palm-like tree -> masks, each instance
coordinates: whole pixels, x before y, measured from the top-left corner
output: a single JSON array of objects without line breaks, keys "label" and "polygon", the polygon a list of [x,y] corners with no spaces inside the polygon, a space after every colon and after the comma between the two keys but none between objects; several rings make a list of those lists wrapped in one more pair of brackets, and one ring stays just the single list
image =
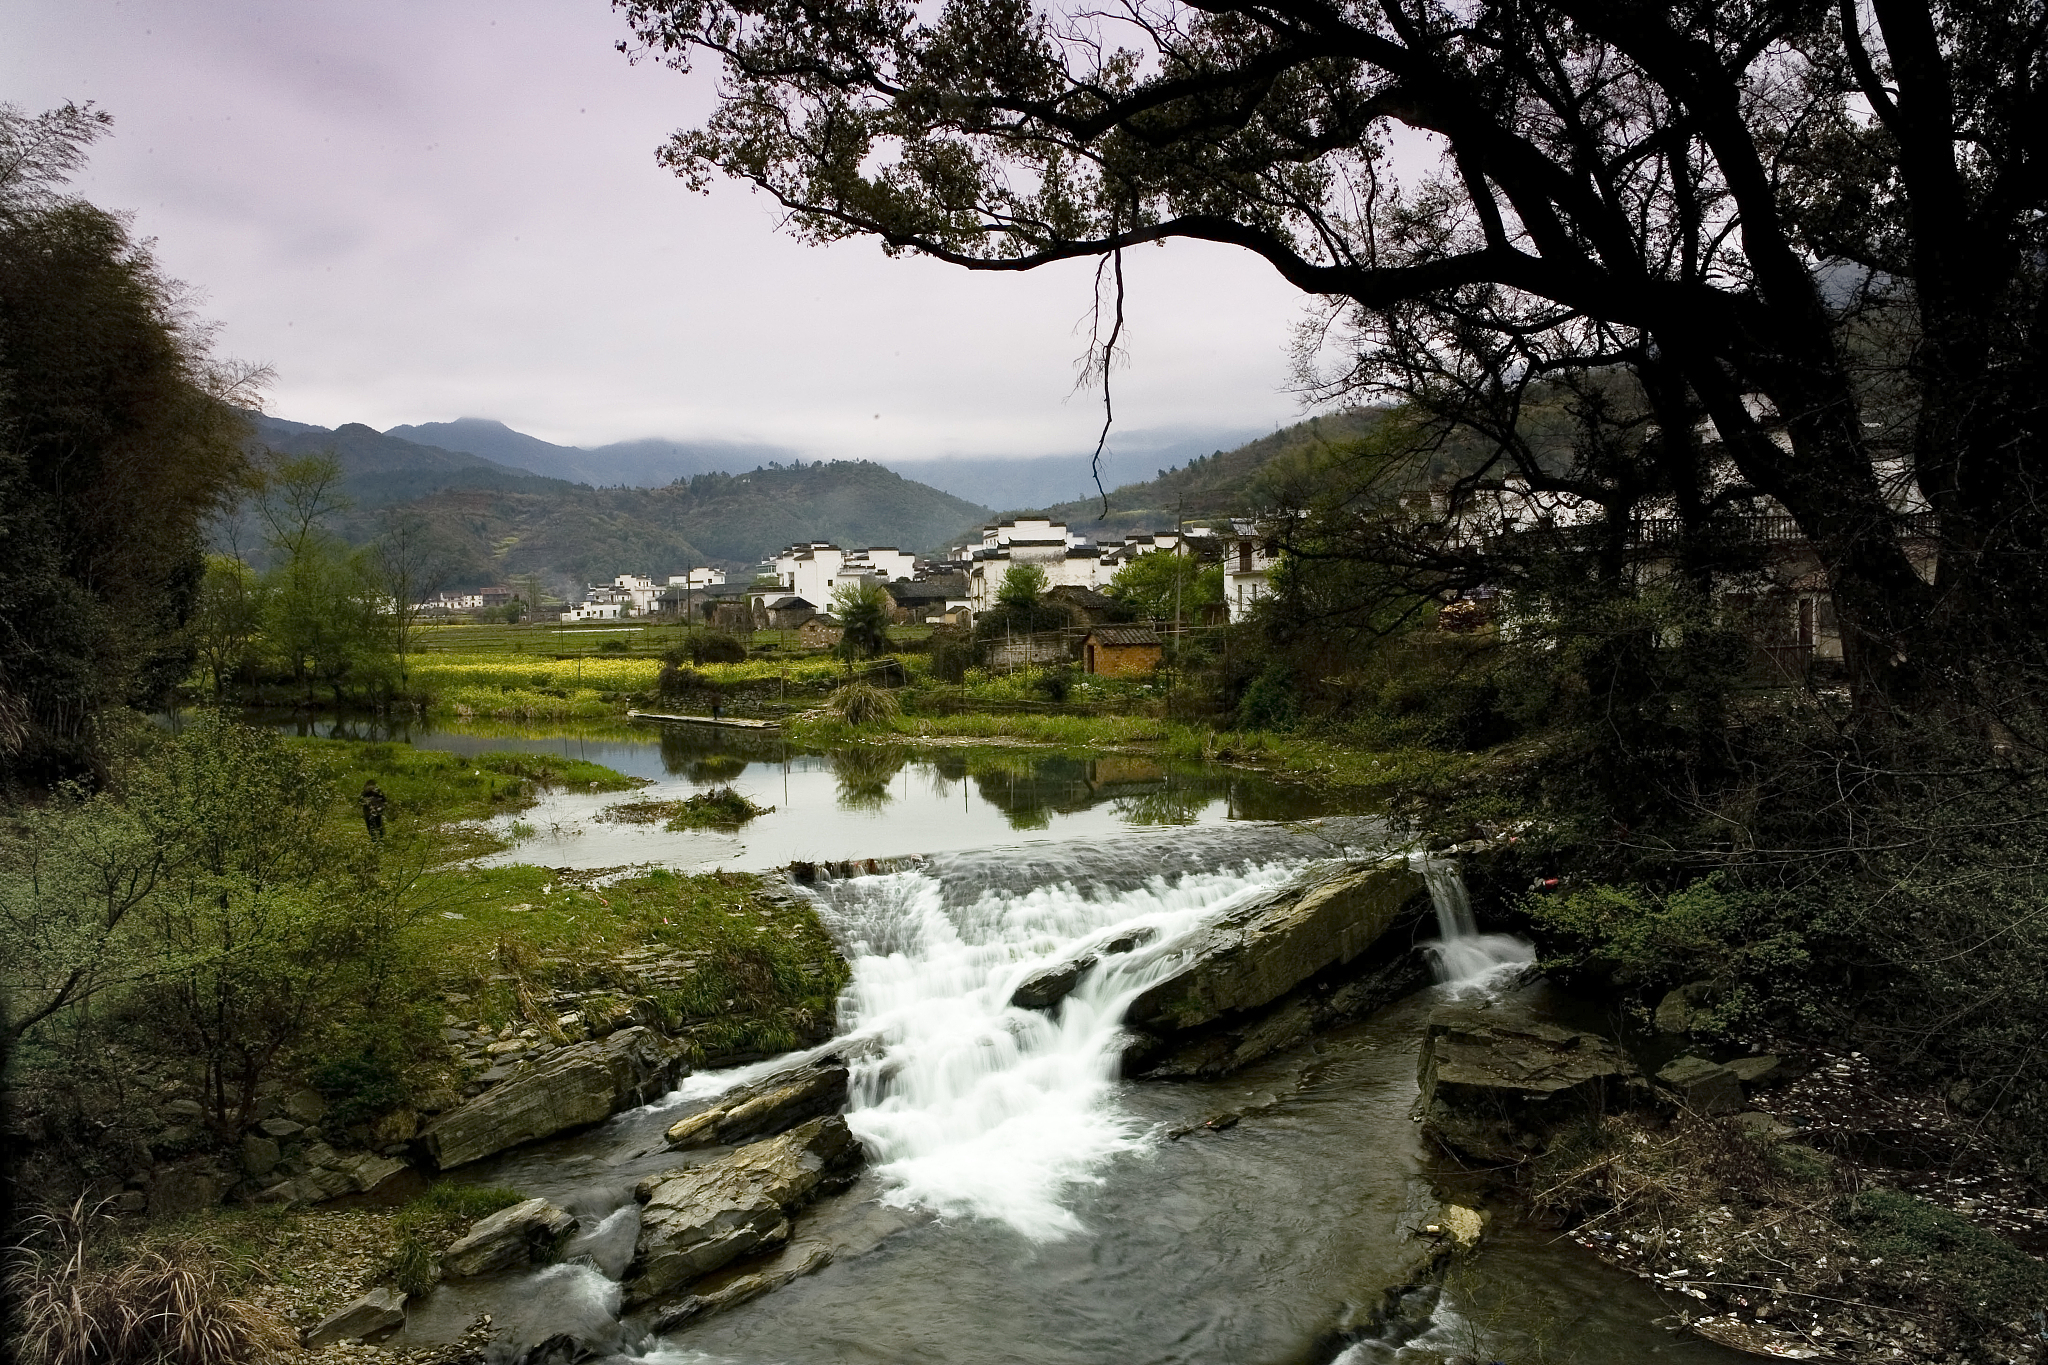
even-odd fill
[{"label": "palm-like tree", "polygon": [[887,651],[891,645],[886,630],[891,599],[885,588],[876,580],[843,584],[834,590],[834,606],[844,627],[835,651],[850,667],[854,661],[873,657]]}]

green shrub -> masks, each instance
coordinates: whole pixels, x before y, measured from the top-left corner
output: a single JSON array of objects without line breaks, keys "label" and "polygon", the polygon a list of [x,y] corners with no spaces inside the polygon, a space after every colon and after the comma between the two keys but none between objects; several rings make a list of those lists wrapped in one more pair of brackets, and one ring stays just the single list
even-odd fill
[{"label": "green shrub", "polygon": [[1300,721],[1299,683],[1293,667],[1284,660],[1275,659],[1257,676],[1246,690],[1237,712],[1237,725],[1240,729],[1288,731],[1294,728]]},{"label": "green shrub", "polygon": [[600,652],[621,654],[629,652],[629,647],[624,641],[616,639],[608,639],[599,646]]},{"label": "green shrub", "polygon": [[744,662],[748,656],[745,644],[730,633],[719,631],[710,631],[692,635],[688,649],[690,660],[695,664]]},{"label": "green shrub", "polygon": [[963,682],[969,669],[973,666],[975,653],[972,643],[960,634],[948,631],[934,634],[929,643],[930,674],[933,678],[944,683],[957,685]]},{"label": "green shrub", "polygon": [[887,691],[864,682],[853,682],[842,686],[833,694],[832,704],[848,724],[858,727],[865,727],[885,723],[897,716],[899,708],[895,698]]},{"label": "green shrub", "polygon": [[702,828],[737,828],[773,809],[759,806],[729,786],[724,786],[691,796],[676,804],[674,812],[667,820],[665,828],[671,831],[679,831]]}]

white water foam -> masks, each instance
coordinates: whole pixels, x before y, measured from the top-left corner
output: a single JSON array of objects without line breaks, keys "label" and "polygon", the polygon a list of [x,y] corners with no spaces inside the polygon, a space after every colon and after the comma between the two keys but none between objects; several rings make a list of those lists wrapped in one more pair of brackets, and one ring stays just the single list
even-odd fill
[{"label": "white water foam", "polygon": [[[1222,913],[1287,881],[1299,863],[1156,878],[1134,890],[1088,894],[1066,884],[984,894],[968,905],[947,907],[939,882],[922,872],[903,872],[843,882],[819,907],[848,951],[853,977],[841,1004],[842,1028],[878,1041],[854,1061],[848,1124],[867,1148],[892,1205],[1000,1220],[1032,1240],[1054,1240],[1082,1228],[1062,1197],[1075,1187],[1100,1182],[1099,1169],[1111,1156],[1142,1149],[1138,1123],[1110,1103],[1119,1060],[1122,1017],[1136,996],[1174,970],[1181,940]],[[1156,935],[1134,950],[1106,956],[1051,1013],[1011,1008],[1010,995],[1030,973],[1140,928]]]},{"label": "white water foam", "polygon": [[1439,940],[1422,945],[1430,951],[1435,976],[1454,995],[1489,993],[1514,982],[1536,960],[1533,945],[1514,935],[1480,933],[1459,869],[1453,860],[1414,855],[1410,863],[1424,876],[1439,926]]}]

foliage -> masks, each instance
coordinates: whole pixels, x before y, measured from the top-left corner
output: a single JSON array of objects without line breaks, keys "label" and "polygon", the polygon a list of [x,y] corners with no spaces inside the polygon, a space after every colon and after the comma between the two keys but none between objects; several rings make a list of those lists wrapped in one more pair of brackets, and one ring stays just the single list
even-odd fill
[{"label": "foliage", "polygon": [[1813,922],[1809,906],[1784,891],[1743,889],[1723,874],[1686,883],[1664,894],[1642,886],[1593,885],[1529,894],[1521,905],[1546,942],[1560,955],[1549,967],[1567,977],[1601,977],[1648,1000],[1682,983],[1705,979],[1717,986],[1718,1001],[1695,1032],[1725,1035],[1757,1024],[1767,1009],[1781,1017],[1804,1006],[1804,979],[1811,960],[1810,942],[1826,930]]},{"label": "foliage", "polygon": [[955,631],[948,630],[934,634],[928,648],[929,669],[933,679],[945,683],[958,684],[964,681],[968,671],[973,666],[975,653],[971,642]]},{"label": "foliage", "polygon": [[[718,99],[704,122],[676,133],[662,157],[695,187],[729,175],[774,195],[794,232],[816,242],[861,235],[970,268],[1018,271],[1184,236],[1252,250],[1350,327],[1342,345],[1306,345],[1305,376],[1321,393],[1394,395],[1447,416],[1436,437],[1475,436],[1496,486],[1511,472],[1535,495],[1569,490],[1598,504],[1615,543],[1648,498],[1680,529],[1682,563],[1733,503],[1766,494],[1811,537],[1831,577],[1858,696],[1875,705],[1929,686],[1950,697],[1972,687],[1971,659],[2037,657],[2048,611],[2048,503],[2022,495],[2045,438],[2037,394],[2043,177],[2023,130],[2041,123],[2044,62],[2033,9],[1977,5],[1926,9],[1692,5],[1661,9],[1400,0],[1383,14],[1173,4],[1104,36],[1085,5],[945,10],[912,16],[838,0],[808,0],[766,15],[724,0],[630,0],[624,13],[643,49],[682,70],[701,59],[718,68]],[[1562,468],[1517,431],[1525,398],[1555,384],[1614,415]],[[1919,578],[1878,469],[1901,451],[1939,516],[1943,583]],[[1442,538],[1413,564],[1468,559],[1470,544]],[[1427,145],[1421,170],[1398,163],[1419,134]],[[1334,374],[1311,372],[1324,349],[1348,358]]]},{"label": "foliage", "polygon": [[1049,582],[1042,566],[1026,561],[1011,563],[1006,571],[996,599],[1007,606],[1026,608],[1033,606],[1044,593]]},{"label": "foliage", "polygon": [[887,631],[888,615],[893,603],[885,587],[879,581],[865,580],[844,584],[833,590],[834,606],[843,628],[834,652],[847,662],[878,656],[891,647]]},{"label": "foliage", "polygon": [[886,723],[898,713],[898,704],[893,695],[888,691],[863,682],[850,682],[833,694],[832,704],[847,724],[860,728]]},{"label": "foliage", "polygon": [[10,1345],[23,1365],[112,1365],[116,1362],[161,1362],[165,1365],[265,1365],[298,1354],[296,1332],[277,1315],[232,1296],[220,1260],[198,1244],[123,1248],[111,1237],[112,1221],[81,1199],[68,1208],[30,1217],[25,1240],[5,1253],[11,1299]]},{"label": "foliage", "polygon": [[699,665],[708,663],[723,664],[743,663],[747,658],[747,646],[739,639],[726,631],[704,631],[692,633],[689,639],[688,650],[691,662]]},{"label": "foliage", "polygon": [[242,676],[256,659],[265,611],[262,586],[254,572],[240,559],[226,555],[207,555],[205,573],[188,627],[201,671],[209,677],[211,694],[216,701],[226,698],[230,682]]},{"label": "foliage", "polygon": [[62,186],[112,120],[72,105],[33,118],[12,104],[0,104],[0,542],[8,548],[0,557],[0,785],[50,783],[95,764],[95,720],[113,706],[158,706],[191,665],[184,627],[203,577],[203,525],[228,494],[243,467],[246,425],[239,412],[261,372],[218,365],[209,358],[206,333],[186,320],[179,287],[162,276],[146,244],[133,240],[123,219],[63,194]]},{"label": "foliage", "polygon": [[1224,603],[1224,572],[1221,564],[1204,565],[1188,554],[1158,551],[1137,556],[1120,566],[1106,592],[1128,604],[1141,616],[1158,620],[1200,620],[1203,608]]}]

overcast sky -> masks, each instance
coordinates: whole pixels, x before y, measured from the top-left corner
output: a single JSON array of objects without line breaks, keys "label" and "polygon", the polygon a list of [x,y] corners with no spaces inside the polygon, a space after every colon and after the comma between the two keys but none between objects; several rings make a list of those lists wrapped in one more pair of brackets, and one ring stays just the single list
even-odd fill
[{"label": "overcast sky", "polygon": [[[612,46],[626,31],[604,0],[0,0],[0,97],[36,111],[70,100],[94,100],[118,120],[78,187],[101,206],[131,210],[170,273],[199,288],[225,353],[276,367],[268,410],[299,421],[388,426],[482,415],[558,443],[589,445],[642,436],[763,441],[815,456],[912,460],[940,455],[1069,454],[1093,445],[1100,396],[1072,393],[1091,267],[1077,263],[1021,276],[979,276],[925,260],[889,259],[869,241],[812,249],[779,233],[772,203],[730,184],[698,197],[653,162],[664,136],[706,110],[709,78],[630,64]],[[1287,347],[1301,299],[1259,261],[1224,248],[1180,243],[1128,259],[1131,363],[1116,376],[1119,424],[1134,446],[1178,430],[1206,448],[1301,416],[1288,387]]]}]

